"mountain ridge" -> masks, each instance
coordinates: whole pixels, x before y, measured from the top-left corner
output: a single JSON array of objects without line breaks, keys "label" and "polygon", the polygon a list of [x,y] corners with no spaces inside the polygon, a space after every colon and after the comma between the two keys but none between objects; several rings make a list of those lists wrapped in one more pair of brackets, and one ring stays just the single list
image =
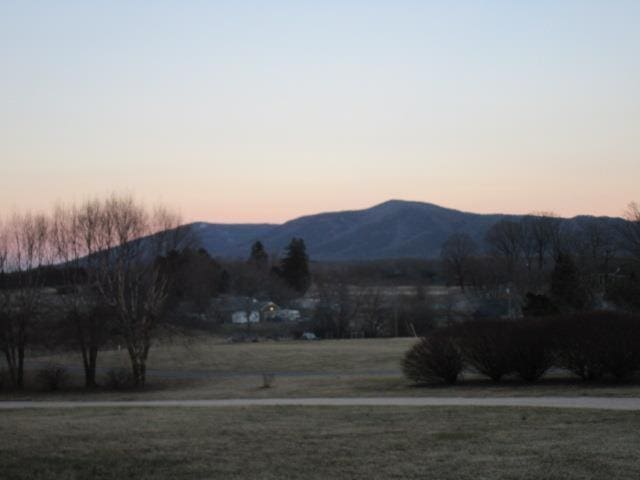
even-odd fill
[{"label": "mountain ridge", "polygon": [[[280,224],[263,223],[243,224],[195,222],[191,224],[198,235],[201,246],[213,256],[223,258],[246,258],[252,243],[258,240],[262,242],[268,252],[280,254],[293,237],[300,237],[305,240],[311,259],[325,261],[351,261],[402,258],[433,258],[439,255],[442,243],[453,233],[467,233],[480,244],[491,225],[502,219],[520,219],[526,215],[496,213],[486,214],[467,212],[424,202],[392,199],[365,209],[327,212],[301,216]],[[586,215],[579,215],[571,218],[561,218],[562,222],[572,224],[601,218],[609,223],[625,221],[617,217],[598,217]]]}]

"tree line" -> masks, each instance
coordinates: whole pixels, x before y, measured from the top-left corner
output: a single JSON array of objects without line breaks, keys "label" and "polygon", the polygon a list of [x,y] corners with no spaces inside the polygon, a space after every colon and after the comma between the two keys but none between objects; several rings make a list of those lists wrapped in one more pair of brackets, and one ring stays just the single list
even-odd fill
[{"label": "tree line", "polygon": [[461,289],[487,292],[508,287],[521,299],[524,313],[556,313],[560,311],[577,311],[595,308],[605,300],[612,302],[625,309],[635,310],[640,306],[637,299],[640,292],[639,270],[640,260],[640,208],[633,202],[628,209],[625,220],[583,217],[570,223],[550,213],[531,214],[518,219],[502,219],[489,228],[481,245],[466,233],[455,233],[444,242],[441,252],[441,264],[448,283]]},{"label": "tree line", "polygon": [[130,381],[137,387],[145,386],[147,362],[153,340],[162,328],[169,333],[183,325],[185,311],[205,311],[212,297],[223,293],[250,294],[271,285],[291,296],[302,295],[311,284],[306,249],[303,239],[292,239],[283,258],[266,272],[266,254],[260,242],[255,243],[249,259],[239,268],[231,262],[222,265],[200,247],[195,232],[174,213],[162,207],[148,207],[130,197],[113,195],[107,198],[90,200],[80,204],[56,207],[51,212],[16,214],[0,224],[0,350],[6,363],[6,374],[13,387],[24,388],[26,356],[34,348],[75,350],[81,356],[86,387],[95,387],[99,352],[105,348],[123,344],[130,362]]},{"label": "tree line", "polygon": [[[169,279],[162,273],[157,259],[188,242],[188,230],[182,227],[178,216],[163,208],[149,209],[128,197],[112,196],[103,200],[92,200],[79,205],[56,208],[50,215],[29,213],[14,215],[0,227],[0,350],[4,354],[11,382],[18,388],[24,387],[25,353],[34,345],[61,344],[78,349],[82,357],[86,387],[95,386],[98,351],[115,335],[123,343],[130,359],[133,383],[143,387],[146,377],[146,364],[153,334],[162,317],[164,305],[169,293]],[[53,276],[61,287],[55,296],[46,286]]]}]

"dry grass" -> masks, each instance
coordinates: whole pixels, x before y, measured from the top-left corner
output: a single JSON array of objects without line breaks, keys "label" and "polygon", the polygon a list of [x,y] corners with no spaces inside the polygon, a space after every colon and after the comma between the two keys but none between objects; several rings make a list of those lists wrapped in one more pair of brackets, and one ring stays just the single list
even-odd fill
[{"label": "dry grass", "polygon": [[[247,376],[212,376],[205,379],[179,380],[150,376],[148,389],[141,392],[130,391],[120,392],[85,392],[81,387],[82,378],[75,377],[77,388],[55,394],[40,392],[33,388],[22,393],[13,392],[0,394],[0,398],[67,399],[179,399],[340,396],[532,396],[548,395],[640,396],[640,385],[590,384],[574,379],[549,377],[535,384],[524,384],[513,381],[497,385],[470,375],[458,386],[417,388],[409,384],[400,374],[399,361],[415,339],[394,339],[340,340],[312,342],[271,342],[231,344],[214,337],[178,338],[155,346],[151,353],[149,369],[175,371],[231,373],[236,372],[255,372]],[[102,352],[98,362],[102,366],[128,366],[128,359],[123,351]],[[39,359],[79,366],[77,354]],[[262,372],[267,373],[276,372],[272,388],[262,388]],[[286,372],[302,373],[287,377]],[[367,372],[381,372],[373,376]]]},{"label": "dry grass", "polygon": [[405,397],[432,396],[492,397],[509,396],[589,396],[640,397],[640,385],[586,384],[577,380],[572,382],[548,380],[536,384],[508,383],[494,385],[487,381],[472,381],[454,386],[415,387],[400,376],[372,376],[288,377],[276,376],[270,388],[263,388],[263,378],[259,375],[245,377],[221,378],[209,380],[174,380],[152,379],[144,390],[107,391],[103,390],[85,391],[77,378],[75,388],[57,392],[47,392],[35,389],[28,389],[22,392],[0,392],[0,400],[139,400],[152,399],[157,400],[247,398],[326,397],[400,396]]},{"label": "dry grass", "polygon": [[[179,337],[156,345],[151,349],[147,368],[154,369],[231,372],[253,372],[260,373],[265,371],[286,372],[309,372],[316,373],[327,372],[350,373],[377,371],[399,371],[401,359],[405,351],[416,341],[411,338],[310,341],[269,341],[254,343],[229,343],[218,337]],[[123,349],[100,352],[99,362],[101,366],[128,366],[127,352]],[[54,361],[70,364],[79,364],[79,355],[39,357],[43,361]]]},{"label": "dry grass", "polygon": [[636,413],[493,408],[415,408],[383,407],[367,408],[254,407],[221,409],[196,408],[67,410],[61,411],[3,411],[0,426],[0,460],[3,478],[20,479],[216,479],[324,479],[328,478],[377,479],[545,479],[640,478],[640,459],[636,453],[640,438],[640,418]]}]

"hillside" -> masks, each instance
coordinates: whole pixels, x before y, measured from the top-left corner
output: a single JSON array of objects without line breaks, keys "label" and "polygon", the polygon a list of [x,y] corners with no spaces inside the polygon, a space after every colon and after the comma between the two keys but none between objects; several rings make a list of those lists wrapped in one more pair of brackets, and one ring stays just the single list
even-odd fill
[{"label": "hillside", "polygon": [[[293,236],[305,239],[312,260],[335,261],[385,259],[394,258],[432,258],[439,255],[442,243],[454,232],[465,232],[481,244],[486,232],[494,223],[503,218],[517,219],[521,217],[510,215],[469,213],[442,207],[429,203],[395,200],[391,200],[367,209],[316,214],[298,218],[280,225],[264,224],[220,224],[198,223],[193,225],[202,245],[212,256],[230,258],[245,258],[248,254],[252,241],[261,240],[269,252],[281,252]],[[587,222],[596,217],[583,216],[562,220],[571,223]],[[610,218],[611,223],[623,220]]]}]

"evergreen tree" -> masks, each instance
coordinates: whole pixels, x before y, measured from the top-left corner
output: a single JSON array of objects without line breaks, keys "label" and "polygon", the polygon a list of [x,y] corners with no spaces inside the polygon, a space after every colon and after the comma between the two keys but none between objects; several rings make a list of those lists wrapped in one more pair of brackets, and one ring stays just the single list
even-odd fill
[{"label": "evergreen tree", "polygon": [[268,255],[265,250],[263,245],[259,240],[253,243],[248,263],[252,265],[256,268],[260,270],[266,270],[268,263]]},{"label": "evergreen tree", "polygon": [[161,273],[165,275],[168,282],[167,303],[170,308],[176,308],[181,301],[191,301],[199,311],[205,311],[209,304],[211,298],[221,293],[220,284],[221,266],[203,249],[194,250],[187,248],[181,251],[175,250],[170,251],[167,255],[158,257],[156,261]]},{"label": "evergreen tree", "polygon": [[581,280],[579,272],[571,256],[565,253],[561,253],[557,257],[551,280],[551,295],[555,303],[558,307],[570,310],[582,310],[586,308],[589,300],[587,292]]},{"label": "evergreen tree", "polygon": [[303,239],[293,238],[287,248],[285,257],[282,260],[278,272],[288,286],[300,294],[304,294],[310,286],[311,278],[308,263],[308,256],[306,252],[306,247]]},{"label": "evergreen tree", "polygon": [[225,294],[229,293],[231,286],[231,277],[229,273],[225,268],[221,272],[219,279],[219,293],[221,294]]}]

